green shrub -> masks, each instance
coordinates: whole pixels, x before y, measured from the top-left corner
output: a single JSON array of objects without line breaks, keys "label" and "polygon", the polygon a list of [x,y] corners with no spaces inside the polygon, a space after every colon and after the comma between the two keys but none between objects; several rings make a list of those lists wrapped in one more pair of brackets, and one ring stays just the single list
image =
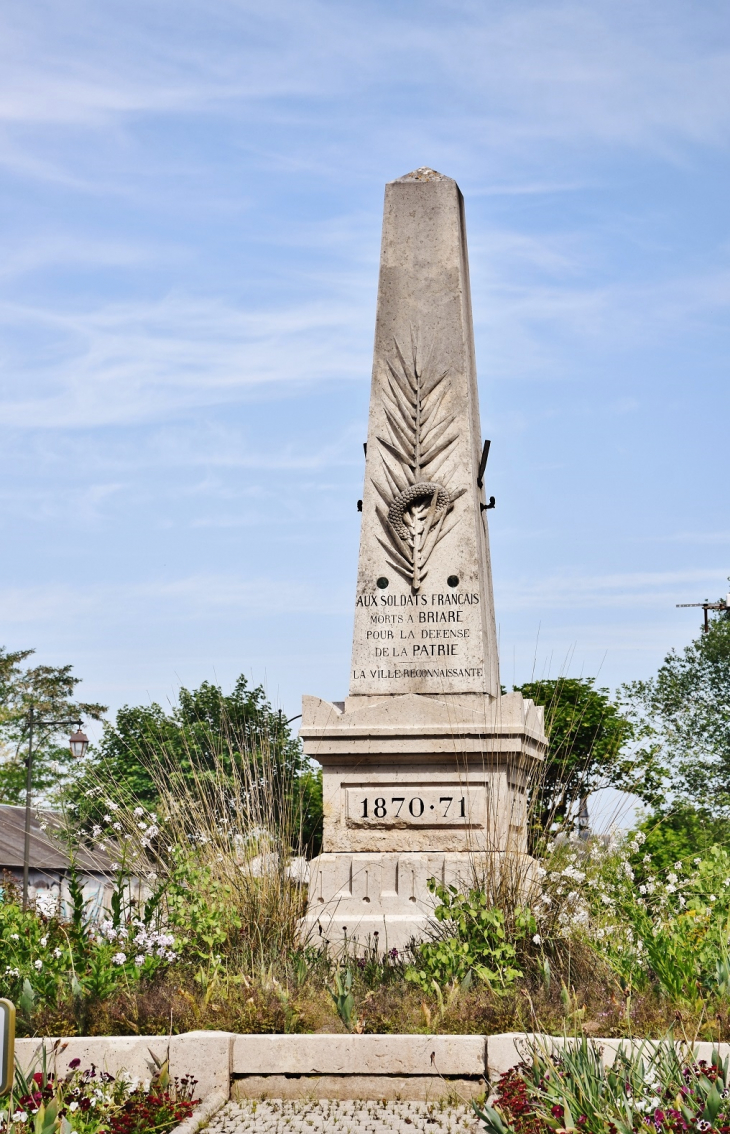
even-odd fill
[{"label": "green shrub", "polygon": [[536,922],[530,910],[517,908],[508,934],[505,924],[505,913],[500,909],[492,907],[483,891],[472,889],[466,895],[459,892],[456,886],[441,887],[431,878],[428,888],[437,896],[439,904],[435,907],[434,915],[444,928],[443,936],[416,946],[416,964],[406,970],[406,979],[416,984],[424,991],[431,992],[435,986],[441,988],[454,981],[461,983],[470,972],[494,990],[505,990],[524,974],[517,966],[517,947],[536,933]]}]

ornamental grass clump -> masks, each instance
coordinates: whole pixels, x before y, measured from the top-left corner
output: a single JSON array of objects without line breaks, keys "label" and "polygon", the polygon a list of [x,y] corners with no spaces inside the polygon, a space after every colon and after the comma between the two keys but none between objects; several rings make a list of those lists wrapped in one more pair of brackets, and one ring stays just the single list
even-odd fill
[{"label": "ornamental grass clump", "polygon": [[98,848],[118,857],[118,868],[126,873],[130,906],[148,911],[151,925],[167,930],[183,965],[193,968],[196,982],[204,993],[239,970],[250,972],[265,970],[297,946],[297,923],[304,910],[304,893],[296,875],[301,847],[301,813],[291,779],[285,773],[263,733],[246,759],[226,748],[225,734],[203,763],[190,751],[185,777],[178,776],[171,757],[163,747],[147,767],[156,787],[157,801],[154,810],[129,798],[121,803],[111,798],[101,781],[86,788],[86,797],[97,804],[98,819],[86,834]]}]

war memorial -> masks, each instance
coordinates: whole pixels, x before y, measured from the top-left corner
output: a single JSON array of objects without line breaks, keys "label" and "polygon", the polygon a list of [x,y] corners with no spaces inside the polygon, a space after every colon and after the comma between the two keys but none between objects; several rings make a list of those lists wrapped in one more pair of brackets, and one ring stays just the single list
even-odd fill
[{"label": "war memorial", "polygon": [[454,180],[423,167],[386,185],[366,458],[349,692],[344,701],[328,702],[316,696],[304,696],[301,734],[306,754],[323,765],[324,851],[312,862],[305,932],[332,942],[341,939],[401,949],[428,926],[434,902],[427,881],[465,884],[527,858],[526,797],[528,782],[546,749],[542,710],[520,694],[501,692],[489,548],[485,479],[489,442],[483,442],[480,422],[463,196]]}]

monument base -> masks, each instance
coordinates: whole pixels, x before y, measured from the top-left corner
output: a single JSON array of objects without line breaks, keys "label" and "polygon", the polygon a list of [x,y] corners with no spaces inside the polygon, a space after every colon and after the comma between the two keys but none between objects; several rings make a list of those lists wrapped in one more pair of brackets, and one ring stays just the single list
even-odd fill
[{"label": "monument base", "polygon": [[326,852],[311,861],[308,910],[301,923],[301,935],[309,944],[340,947],[346,943],[359,952],[373,947],[383,954],[395,948],[402,953],[412,942],[426,939],[439,924],[432,913],[439,899],[428,888],[428,879],[435,879],[438,884],[456,886],[461,893],[475,887],[497,890],[500,885],[514,886],[523,891],[528,888],[532,877],[533,860],[526,854],[497,851],[484,853],[462,852],[404,852],[360,853]]}]

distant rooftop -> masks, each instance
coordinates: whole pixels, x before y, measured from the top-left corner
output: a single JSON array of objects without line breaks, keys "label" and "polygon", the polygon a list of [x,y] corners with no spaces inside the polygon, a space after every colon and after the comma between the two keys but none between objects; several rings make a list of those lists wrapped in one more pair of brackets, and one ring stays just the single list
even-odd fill
[{"label": "distant rooftop", "polygon": [[[66,871],[69,867],[69,859],[59,838],[53,838],[41,828],[41,823],[46,824],[49,832],[59,831],[61,817],[53,811],[44,811],[31,817],[30,845],[30,868],[35,870],[56,871]],[[0,804],[0,869],[22,869],[24,856],[25,807]],[[111,861],[103,852],[80,849],[76,857],[80,869],[85,872],[99,872],[106,873],[111,870]]]}]

